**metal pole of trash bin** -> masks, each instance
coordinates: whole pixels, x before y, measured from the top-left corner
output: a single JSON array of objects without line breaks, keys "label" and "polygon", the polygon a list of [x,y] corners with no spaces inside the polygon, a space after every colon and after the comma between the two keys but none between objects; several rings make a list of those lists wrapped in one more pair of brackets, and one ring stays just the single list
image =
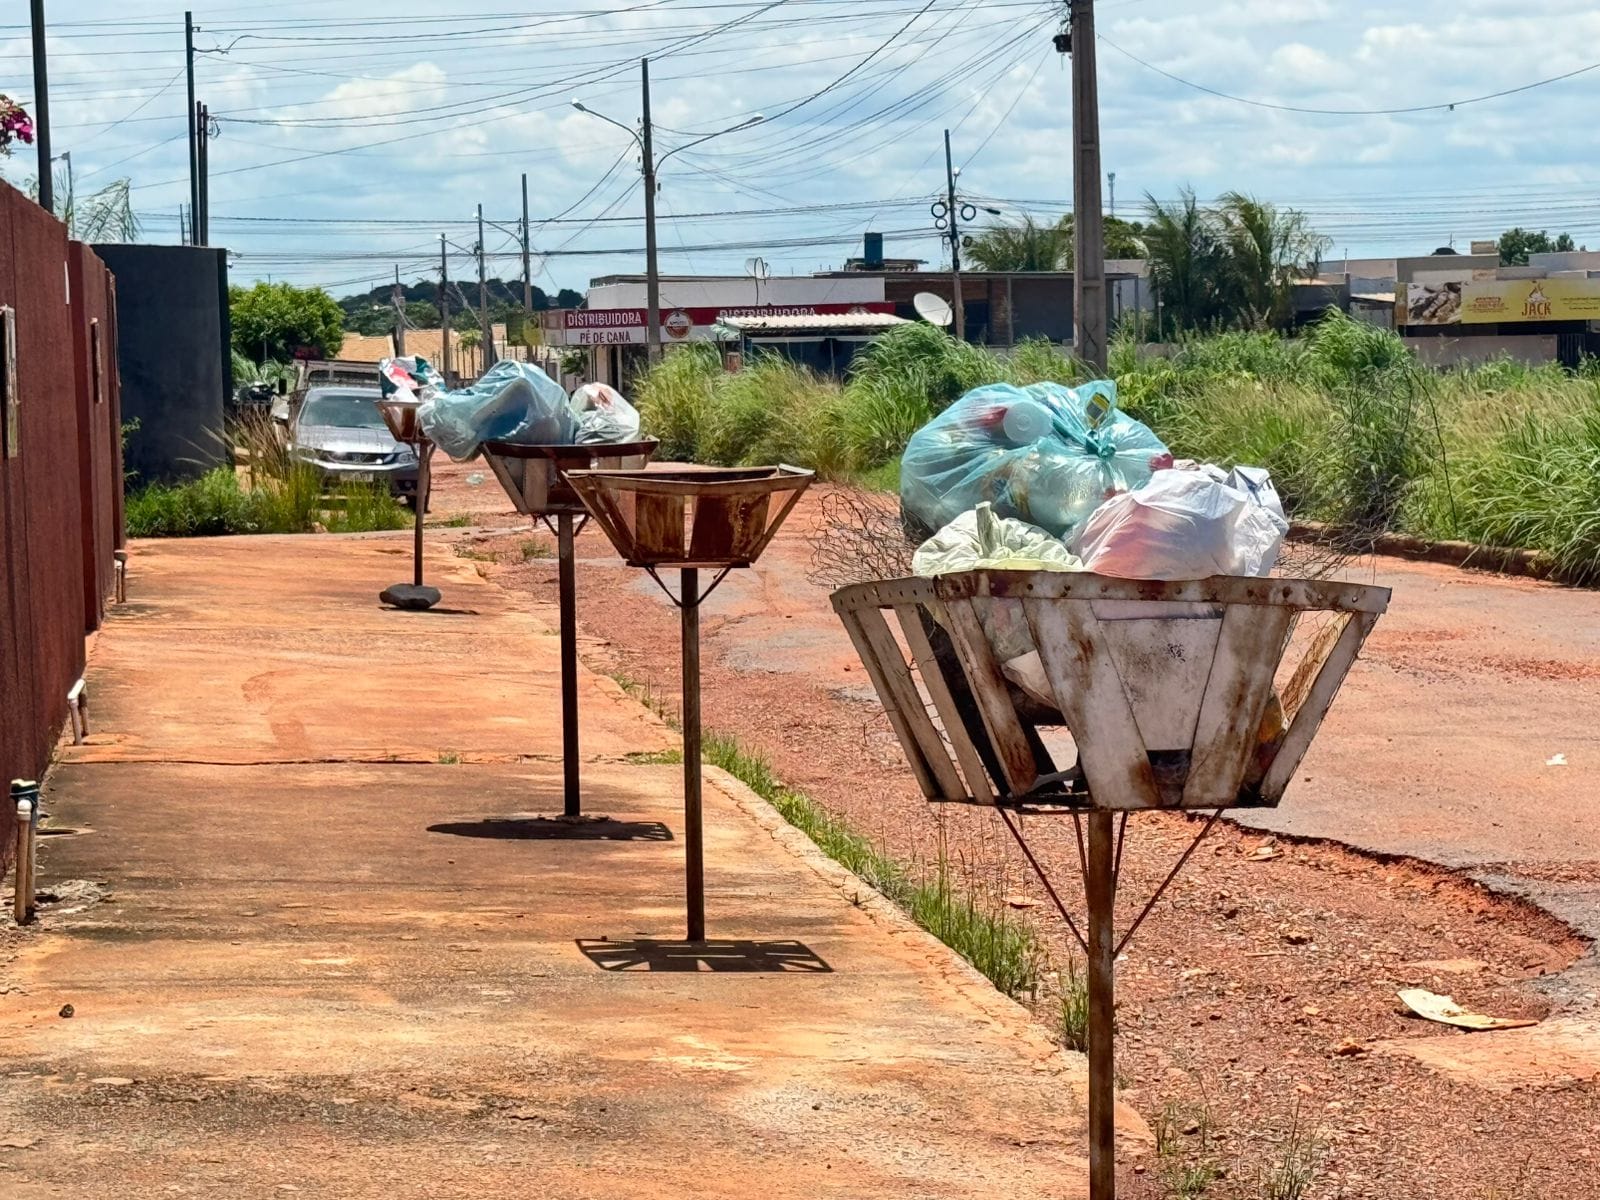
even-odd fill
[{"label": "metal pole of trash bin", "polygon": [[557,514],[560,624],[560,668],[562,695],[562,732],[564,787],[564,814],[569,817],[581,816],[579,720],[577,686],[576,601],[574,516],[571,511],[562,511]]},{"label": "metal pole of trash bin", "polygon": [[680,600],[682,655],[682,723],[685,818],[685,871],[687,940],[691,942],[705,941],[705,927],[701,739],[701,702],[698,568],[683,568],[680,573]]},{"label": "metal pole of trash bin", "polygon": [[1088,914],[1087,984],[1088,988],[1088,1121],[1090,1160],[1090,1195],[1093,1200],[1114,1200],[1116,1188],[1115,1163],[1114,1034],[1114,960],[1115,952],[1114,907],[1115,897],[1113,812],[1094,809],[1086,815],[1087,832],[1085,888]]},{"label": "metal pole of trash bin", "polygon": [[416,498],[414,532],[414,586],[421,588],[424,583],[424,523],[431,482],[431,458],[434,446],[430,441],[414,446],[419,462],[419,472]]}]

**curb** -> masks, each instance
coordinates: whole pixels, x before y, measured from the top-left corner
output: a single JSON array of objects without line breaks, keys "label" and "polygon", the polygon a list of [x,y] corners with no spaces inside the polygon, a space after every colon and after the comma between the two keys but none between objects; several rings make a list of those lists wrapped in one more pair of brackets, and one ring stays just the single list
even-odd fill
[{"label": "curb", "polygon": [[[1542,552],[1477,544],[1460,541],[1434,541],[1407,535],[1383,533],[1362,539],[1363,547],[1373,554],[1540,579],[1560,580],[1559,566]],[[1318,522],[1295,521],[1291,523],[1289,533],[1291,539],[1319,544],[1338,545],[1345,536],[1337,527]]]}]

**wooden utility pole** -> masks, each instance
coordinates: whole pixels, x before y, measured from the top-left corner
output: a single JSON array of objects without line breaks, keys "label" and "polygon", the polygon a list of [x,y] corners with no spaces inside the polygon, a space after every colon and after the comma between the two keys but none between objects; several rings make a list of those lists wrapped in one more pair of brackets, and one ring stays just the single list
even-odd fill
[{"label": "wooden utility pole", "polygon": [[440,243],[441,263],[439,294],[439,308],[441,328],[441,370],[447,389],[450,385],[451,357],[450,337],[451,329],[449,315],[449,286],[446,241],[445,236],[442,232],[439,236]]},{"label": "wooden utility pole", "polygon": [[487,371],[494,359],[493,331],[488,314],[485,263],[484,222],[482,214],[482,204],[477,205],[477,227],[478,231],[477,254],[479,285],[480,351],[481,374]]},{"label": "wooden utility pole", "polygon": [[189,244],[199,245],[197,216],[199,212],[199,155],[196,137],[196,110],[192,11],[185,11],[185,45],[187,85],[189,157],[190,179],[190,225]]},{"label": "wooden utility pole", "polygon": [[202,101],[197,107],[194,117],[196,124],[197,181],[198,207],[195,212],[193,241],[195,245],[209,246],[209,159],[208,155],[209,127],[209,110]]},{"label": "wooden utility pole", "polygon": [[965,341],[964,304],[963,300],[960,257],[960,238],[956,190],[956,172],[952,160],[950,132],[947,128],[944,132],[944,137],[947,178],[948,233],[951,255],[953,296],[952,300],[953,322],[953,333],[957,340]]},{"label": "wooden utility pole", "polygon": [[527,339],[526,323],[531,320],[532,308],[530,241],[527,173],[521,175],[522,214],[521,223],[521,245],[525,318],[524,343]]},{"label": "wooden utility pole", "polygon": [[661,360],[660,293],[655,214],[656,180],[653,149],[648,57],[641,60],[642,100],[642,135],[640,140],[645,197],[647,274],[646,318],[649,362],[652,366]]},{"label": "wooden utility pole", "polygon": [[396,315],[395,326],[395,351],[397,356],[404,356],[406,352],[405,340],[406,320],[404,293],[400,279],[400,270],[397,263],[394,268],[394,282],[392,292],[392,300]]},{"label": "wooden utility pole", "polygon": [[31,20],[34,98],[33,105],[34,133],[38,165],[38,204],[48,212],[54,214],[53,195],[53,171],[50,136],[46,34],[44,0],[31,0]]},{"label": "wooden utility pole", "polygon": [[1071,0],[1070,21],[1073,99],[1072,118],[1073,129],[1074,295],[1075,355],[1103,373],[1107,364],[1107,306],[1104,269],[1104,242],[1093,0]]}]

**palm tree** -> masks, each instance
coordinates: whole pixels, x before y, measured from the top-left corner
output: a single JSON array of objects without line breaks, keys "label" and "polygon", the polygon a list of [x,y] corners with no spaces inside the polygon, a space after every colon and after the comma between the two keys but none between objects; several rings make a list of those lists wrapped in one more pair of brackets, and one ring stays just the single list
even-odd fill
[{"label": "palm tree", "polygon": [[1215,214],[1219,234],[1228,254],[1231,297],[1241,324],[1251,329],[1285,328],[1290,322],[1293,283],[1312,272],[1330,242],[1312,230],[1304,214],[1295,209],[1283,209],[1238,192],[1228,192],[1221,197]]},{"label": "palm tree", "polygon": [[[75,194],[68,176],[63,172],[55,176],[54,193],[60,206],[58,214],[66,226],[70,237],[85,242],[131,242],[137,239],[142,226],[131,206],[131,181],[127,178],[117,180],[95,192],[80,196]],[[38,178],[30,175],[25,184],[28,195],[38,202]]]},{"label": "palm tree", "polygon": [[1053,225],[1041,225],[1026,213],[1019,221],[994,224],[971,239],[966,248],[969,261],[978,269],[990,271],[1052,271],[1070,268],[1072,256],[1072,230],[1070,214]]},{"label": "palm tree", "polygon": [[1226,322],[1225,284],[1228,272],[1228,254],[1213,214],[1199,206],[1192,188],[1184,188],[1178,200],[1166,206],[1146,192],[1147,219],[1142,232],[1150,272],[1164,310],[1164,321],[1178,328],[1201,329],[1216,326]]}]

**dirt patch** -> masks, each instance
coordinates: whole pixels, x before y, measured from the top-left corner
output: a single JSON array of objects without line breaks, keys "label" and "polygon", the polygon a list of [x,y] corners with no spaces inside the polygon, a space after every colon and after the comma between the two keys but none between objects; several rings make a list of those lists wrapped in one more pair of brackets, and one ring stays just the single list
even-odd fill
[{"label": "dirt patch", "polygon": [[[1173,1164],[1211,1159],[1225,1170],[1205,1196],[1260,1197],[1261,1176],[1283,1160],[1292,1124],[1310,1133],[1318,1149],[1314,1196],[1410,1199],[1420,1195],[1478,1198],[1600,1193],[1600,1095],[1593,1082],[1533,1082],[1492,1090],[1404,1055],[1374,1053],[1377,1045],[1503,1036],[1454,1034],[1408,1015],[1394,993],[1412,985],[1445,992],[1476,1011],[1543,1019],[1550,1005],[1528,980],[1566,967],[1585,946],[1554,918],[1440,869],[1371,859],[1331,844],[1280,842],[1276,858],[1256,855],[1264,836],[1220,823],[1147,920],[1119,966],[1119,1068],[1130,1100],[1153,1124],[1174,1116],[1176,1151],[1125,1171],[1126,1196],[1171,1195]],[[822,589],[806,581],[820,501],[807,497],[756,571],[735,573],[702,615],[705,722],[768,756],[780,776],[903,857],[929,864],[941,857],[973,886],[998,899],[1014,896],[1059,965],[1072,955],[1069,937],[998,819],[983,810],[925,804]],[[625,675],[674,703],[679,686],[678,615],[591,530],[579,540],[579,607],[584,653],[595,668]],[[1182,816],[1151,814],[1132,821],[1123,866],[1120,924],[1127,924],[1200,826]],[[1070,905],[1082,903],[1075,876],[1078,847],[1071,818],[1028,817],[1028,838]],[[554,603],[555,562],[519,559],[521,533],[484,544],[499,553],[491,576],[511,590]],[[1053,1025],[1059,1002],[1048,990],[1031,1000],[1042,1022]],[[1437,628],[1413,637],[1417,643],[1449,644],[1452,631]]]}]

